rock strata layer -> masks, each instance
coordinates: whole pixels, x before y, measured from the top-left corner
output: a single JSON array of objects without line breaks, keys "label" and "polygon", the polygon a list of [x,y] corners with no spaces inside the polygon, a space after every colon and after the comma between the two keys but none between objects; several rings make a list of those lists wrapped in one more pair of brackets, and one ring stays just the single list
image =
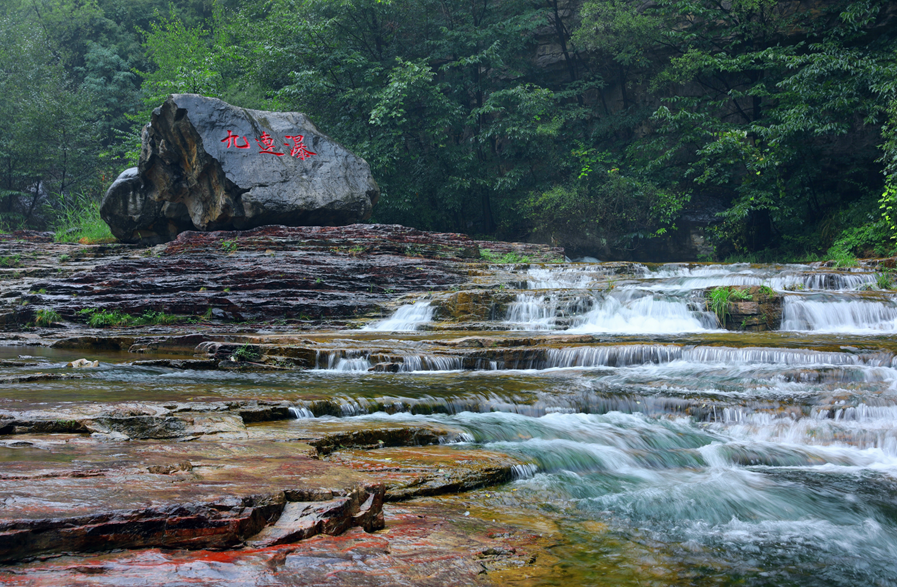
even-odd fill
[{"label": "rock strata layer", "polygon": [[[139,252],[119,246],[122,255],[111,255],[101,263],[75,265],[76,275],[51,270],[61,265],[54,259],[47,260],[47,270],[39,272],[38,258],[23,260],[35,278],[27,280],[25,291],[14,292],[21,300],[11,299],[7,315],[0,296],[0,326],[31,322],[36,311],[52,309],[65,319],[85,321],[90,317],[84,311],[116,311],[138,316],[150,311],[231,323],[252,320],[345,320],[360,317],[407,293],[446,290],[466,281],[470,263],[478,262],[485,243],[454,233],[430,233],[396,225],[355,224],[341,227],[302,227],[266,226],[244,231],[183,232],[172,242]],[[515,253],[537,260],[563,258],[563,250],[542,245],[516,244]],[[96,344],[126,350],[132,342],[104,340]]]},{"label": "rock strata layer", "polygon": [[38,462],[18,461],[6,462],[0,475],[0,499],[5,504],[0,519],[0,561],[15,561],[41,554],[144,547],[221,548],[256,539],[263,541],[273,532],[265,530],[287,513],[290,525],[303,527],[300,539],[323,533],[337,534],[354,525],[370,531],[382,528],[383,487],[360,474],[321,463],[307,455],[307,446],[297,443],[238,442],[118,445],[101,445],[85,440],[72,440],[51,450],[72,460]]},{"label": "rock strata layer", "polygon": [[367,163],[318,130],[304,114],[292,112],[268,112],[239,108],[214,98],[190,94],[175,94],[152,113],[152,122],[143,130],[139,167],[125,170],[107,192],[100,211],[116,238],[124,242],[166,242],[185,230],[245,229],[269,224],[300,225],[344,225],[369,219],[380,192]]}]

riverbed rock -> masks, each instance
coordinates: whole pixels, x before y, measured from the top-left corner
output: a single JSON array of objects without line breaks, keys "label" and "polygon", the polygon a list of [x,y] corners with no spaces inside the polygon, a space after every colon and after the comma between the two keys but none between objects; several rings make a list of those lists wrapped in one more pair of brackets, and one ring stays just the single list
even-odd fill
[{"label": "riverbed rock", "polygon": [[436,307],[436,319],[449,319],[457,322],[484,321],[503,316],[508,305],[513,298],[512,294],[487,290],[478,291],[461,291],[441,296],[432,304]]},{"label": "riverbed rock", "polygon": [[309,458],[306,446],[298,443],[200,442],[169,444],[100,443],[74,440],[49,449],[59,460],[31,461],[29,452],[5,461],[0,472],[0,500],[5,504],[0,519],[0,561],[17,561],[27,557],[58,552],[80,552],[139,547],[222,548],[252,538],[280,518],[288,502],[335,501],[315,507],[308,503],[298,512],[290,510],[292,524],[304,524],[305,533],[283,538],[299,540],[320,533],[339,533],[357,524],[369,531],[382,527],[383,488],[361,474]]},{"label": "riverbed rock", "polygon": [[[728,286],[729,292],[738,292],[737,296],[730,294],[730,299],[724,318],[722,326],[728,330],[761,331],[778,330],[781,326],[783,306],[783,296],[766,286]],[[709,289],[704,291],[709,304],[712,289]]]},{"label": "riverbed rock", "polygon": [[385,485],[387,501],[399,501],[415,497],[464,492],[481,487],[500,484],[511,480],[518,474],[535,470],[534,466],[509,455],[482,450],[465,450],[447,446],[433,446],[418,448],[386,448],[374,451],[354,450],[345,450],[332,454],[330,461],[355,470],[363,471]]},{"label": "riverbed rock", "polygon": [[96,360],[94,361],[82,358],[68,363],[66,367],[73,368],[94,368],[99,366],[99,361]]},{"label": "riverbed rock", "polygon": [[225,551],[208,550],[132,549],[104,553],[58,556],[3,568],[0,582],[33,587],[135,585],[283,586],[348,587],[383,585],[411,585],[425,587],[490,584],[489,577],[506,569],[523,569],[525,577],[549,573],[557,559],[549,554],[556,541],[520,527],[526,525],[464,516],[464,507],[434,500],[430,503],[385,504],[388,530],[369,534],[359,527],[352,528],[337,536],[319,535],[310,540],[290,544]]},{"label": "riverbed rock", "polygon": [[139,168],[126,170],[109,189],[101,207],[101,214],[119,241],[153,243],[169,241],[184,230],[246,229],[269,224],[296,225],[343,225],[368,220],[380,194],[367,163],[322,133],[304,114],[293,112],[272,112],[242,109],[217,99],[191,94],[170,95],[163,105],[153,111],[151,123],[143,130]]}]

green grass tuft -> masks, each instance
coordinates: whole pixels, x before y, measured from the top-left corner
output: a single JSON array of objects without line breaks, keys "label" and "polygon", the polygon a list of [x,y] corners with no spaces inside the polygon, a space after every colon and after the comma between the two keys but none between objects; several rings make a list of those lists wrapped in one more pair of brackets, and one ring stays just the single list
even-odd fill
[{"label": "green grass tuft", "polygon": [[165,325],[188,321],[193,317],[188,317],[153,311],[145,311],[142,315],[136,316],[116,310],[101,310],[94,308],[84,308],[77,313],[87,317],[88,326],[96,328],[131,326],[158,325]]},{"label": "green grass tuft", "polygon": [[21,263],[21,255],[17,254],[10,256],[0,256],[0,267],[9,268],[18,267]]},{"label": "green grass tuft", "polygon": [[889,290],[894,289],[894,284],[891,278],[890,272],[883,272],[876,275],[876,287],[881,290]]},{"label": "green grass tuft", "polygon": [[522,256],[515,253],[507,253],[503,255],[498,254],[488,249],[481,249],[480,252],[481,257],[487,261],[493,263],[504,264],[523,263],[527,263],[531,262],[530,257],[524,255]]},{"label": "green grass tuft", "polygon": [[231,355],[231,359],[238,362],[253,362],[258,360],[262,357],[259,349],[248,344],[245,344],[240,347]]},{"label": "green grass tuft", "polygon": [[56,242],[79,242],[83,244],[90,244],[112,242],[116,241],[107,224],[100,217],[100,202],[87,194],[81,193],[70,197],[57,214],[54,225]]},{"label": "green grass tuft", "polygon": [[748,291],[738,290],[725,286],[721,286],[710,291],[710,305],[711,309],[716,315],[721,325],[725,327],[726,320],[729,315],[729,309],[731,301],[751,300],[752,296]]},{"label": "green grass tuft", "polygon": [[61,317],[55,310],[45,310],[43,309],[36,312],[34,323],[37,327],[47,327],[52,325],[53,323],[61,321]]}]

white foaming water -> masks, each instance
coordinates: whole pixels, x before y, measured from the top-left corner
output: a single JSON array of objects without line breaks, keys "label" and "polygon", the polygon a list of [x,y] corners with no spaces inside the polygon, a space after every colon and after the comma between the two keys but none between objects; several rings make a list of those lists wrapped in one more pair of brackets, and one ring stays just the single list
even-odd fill
[{"label": "white foaming water", "polygon": [[431,321],[435,308],[431,307],[430,302],[418,302],[412,305],[405,305],[401,307],[389,318],[375,324],[364,327],[362,330],[369,331],[415,331],[420,325]]},{"label": "white foaming water", "polygon": [[[374,367],[368,351],[349,350],[347,351],[319,351],[316,360],[316,370],[340,372],[368,372]],[[403,355],[392,358],[399,364],[399,372],[454,371],[462,370],[462,362],[459,357],[436,355]],[[495,366],[490,366],[493,371]]]},{"label": "white foaming water", "polygon": [[619,295],[608,296],[583,317],[581,323],[567,330],[572,333],[660,334],[708,331],[715,329],[716,319],[709,312],[699,312],[691,310],[687,301],[674,299],[660,299],[651,295],[636,297],[640,293],[630,290]]},{"label": "white foaming water", "polygon": [[581,315],[588,311],[594,305],[594,299],[589,291],[581,294],[559,296],[543,296],[528,294],[518,294],[515,301],[510,304],[507,310],[504,324],[511,330],[540,331],[552,330],[559,327],[558,320]]},{"label": "white foaming water", "polygon": [[739,348],[700,346],[687,348],[676,345],[655,345],[634,344],[624,345],[548,349],[546,353],[546,368],[594,367],[622,367],[635,365],[660,364],[678,361],[688,364],[727,366],[768,364],[806,367],[815,366],[863,366],[878,367],[887,372],[894,371],[890,367],[894,358],[891,354],[883,352],[858,355],[844,352],[826,352],[801,349],[789,349],[762,347]]},{"label": "white foaming water", "polygon": [[649,274],[649,277],[663,279],[667,278],[694,277],[710,277],[731,275],[743,272],[752,272],[750,264],[742,263],[743,264],[691,266],[671,264],[663,266],[655,272]]},{"label": "white foaming water", "polygon": [[305,419],[314,418],[313,412],[307,408],[303,407],[291,407],[287,410],[297,419]]},{"label": "white foaming water", "polygon": [[590,266],[571,267],[562,265],[557,268],[550,268],[532,267],[528,270],[527,279],[527,289],[581,289],[588,288],[597,278],[607,274],[607,270],[600,267]]},{"label": "white foaming water", "polygon": [[[318,351],[316,359],[316,369],[347,372],[362,372],[367,371],[372,367],[367,353],[356,350],[351,350],[347,351]],[[326,363],[322,361],[322,357],[326,357]]]},{"label": "white foaming water", "polygon": [[806,299],[800,296],[789,296],[784,299],[782,330],[793,331],[808,331],[840,333],[897,332],[897,306],[893,302],[850,300],[827,301]]},{"label": "white foaming water", "polygon": [[744,264],[728,266],[715,265],[700,267],[664,267],[649,276],[654,282],[644,288],[655,291],[685,291],[724,286],[757,286],[766,285],[775,290],[805,290],[850,291],[875,282],[876,274],[867,272],[858,272],[852,273],[820,271],[805,265],[790,265],[781,270],[774,268],[757,268]]},{"label": "white foaming water", "polygon": [[647,275],[653,283],[646,284],[645,289],[656,291],[686,291],[711,287],[736,285],[743,286],[762,285],[765,281],[765,274],[753,269],[749,265],[742,264],[727,266],[714,265],[697,267],[679,266],[664,266],[656,272]]},{"label": "white foaming water", "polygon": [[842,291],[855,290],[865,285],[876,282],[876,275],[871,273],[834,273],[812,272],[814,273],[783,274],[769,279],[765,282],[774,289],[779,290],[797,289],[810,290],[827,290]]},{"label": "white foaming water", "polygon": [[546,296],[535,296],[527,294],[518,294],[515,301],[509,305],[505,321],[514,330],[529,330],[533,331],[550,330],[555,316],[555,307],[547,301]]},{"label": "white foaming water", "polygon": [[330,370],[338,371],[359,372],[366,372],[371,368],[371,364],[369,360],[360,356],[359,358],[341,358],[337,359],[336,363]]},{"label": "white foaming water", "polygon": [[537,465],[533,464],[512,465],[512,477],[515,479],[528,479],[533,477],[539,470]]},{"label": "white foaming water", "polygon": [[460,358],[443,356],[429,355],[408,355],[403,358],[400,370],[404,372],[429,371],[454,371],[462,369],[462,363]]}]

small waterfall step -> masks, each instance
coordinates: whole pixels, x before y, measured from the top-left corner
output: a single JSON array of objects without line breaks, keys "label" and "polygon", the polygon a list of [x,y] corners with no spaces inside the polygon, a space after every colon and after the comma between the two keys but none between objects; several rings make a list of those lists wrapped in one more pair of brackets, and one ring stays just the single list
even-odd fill
[{"label": "small waterfall step", "polygon": [[394,314],[387,319],[365,327],[361,330],[368,331],[387,331],[391,332],[402,331],[415,331],[421,326],[431,321],[433,316],[434,309],[428,301],[424,301],[401,306]]}]

